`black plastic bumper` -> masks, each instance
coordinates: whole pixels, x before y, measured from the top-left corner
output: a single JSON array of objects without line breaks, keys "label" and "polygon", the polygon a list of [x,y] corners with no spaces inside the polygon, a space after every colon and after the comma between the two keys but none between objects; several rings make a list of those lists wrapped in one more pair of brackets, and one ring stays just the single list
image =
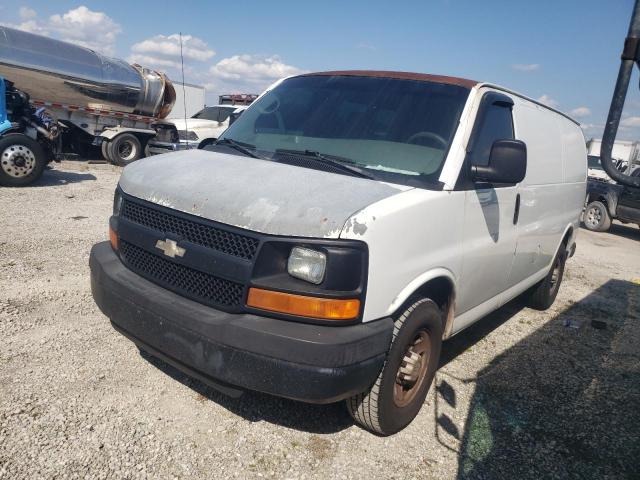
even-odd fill
[{"label": "black plastic bumper", "polygon": [[125,268],[107,241],[93,246],[90,257],[92,294],[97,304],[116,329],[150,353],[161,358],[180,370],[228,394],[234,394],[234,386],[314,403],[334,402],[366,390],[374,381],[382,366],[392,337],[393,325],[391,318],[350,326],[326,326],[305,324],[246,314],[233,314],[222,312],[187,299],[164,289]]}]

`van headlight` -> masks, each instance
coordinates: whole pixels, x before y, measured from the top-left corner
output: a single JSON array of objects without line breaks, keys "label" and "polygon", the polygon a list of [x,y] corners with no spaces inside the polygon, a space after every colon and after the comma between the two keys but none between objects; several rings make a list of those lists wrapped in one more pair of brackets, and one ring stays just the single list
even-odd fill
[{"label": "van headlight", "polygon": [[288,259],[287,266],[288,273],[292,276],[299,279],[307,281],[314,284],[319,284],[323,281],[325,274],[327,259],[326,254],[319,251],[301,247],[293,247]]}]

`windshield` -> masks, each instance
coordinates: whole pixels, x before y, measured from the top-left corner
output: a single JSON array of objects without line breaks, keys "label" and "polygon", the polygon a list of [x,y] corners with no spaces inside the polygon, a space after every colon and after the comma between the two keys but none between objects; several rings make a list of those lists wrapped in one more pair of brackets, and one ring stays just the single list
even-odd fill
[{"label": "windshield", "polygon": [[600,158],[597,156],[593,156],[589,155],[588,158],[588,168],[591,169],[599,170],[603,170],[603,169],[600,162]]},{"label": "windshield", "polygon": [[261,152],[272,153],[281,150],[309,151],[341,158],[373,173],[379,178],[391,181],[412,177],[436,183],[457,127],[469,90],[459,86],[421,81],[374,77],[313,75],[287,79],[252,105],[222,136],[254,147]]},{"label": "windshield", "polygon": [[192,116],[192,118],[209,120],[221,122],[224,122],[234,110],[234,108],[216,107],[206,107]]}]

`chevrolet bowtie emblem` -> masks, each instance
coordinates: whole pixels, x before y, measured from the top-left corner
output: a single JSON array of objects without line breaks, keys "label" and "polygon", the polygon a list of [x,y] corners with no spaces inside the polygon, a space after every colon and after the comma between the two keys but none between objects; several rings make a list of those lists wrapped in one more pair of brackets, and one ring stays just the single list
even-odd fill
[{"label": "chevrolet bowtie emblem", "polygon": [[155,247],[163,251],[164,254],[169,257],[174,258],[177,256],[182,257],[187,251],[183,248],[178,246],[176,241],[169,239],[164,240],[158,240]]}]

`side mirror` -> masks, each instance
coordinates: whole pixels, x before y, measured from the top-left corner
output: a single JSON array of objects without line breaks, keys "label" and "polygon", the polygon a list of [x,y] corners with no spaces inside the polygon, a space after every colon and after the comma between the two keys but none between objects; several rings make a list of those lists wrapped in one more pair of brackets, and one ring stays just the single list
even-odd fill
[{"label": "side mirror", "polygon": [[474,181],[483,181],[495,183],[504,183],[513,184],[521,182],[525,177],[527,165],[527,157],[526,144],[518,140],[497,140],[492,144],[488,166],[478,166],[472,165],[471,170],[472,176]]},{"label": "side mirror", "polygon": [[237,120],[242,112],[232,112],[229,117],[229,126],[230,126]]}]

